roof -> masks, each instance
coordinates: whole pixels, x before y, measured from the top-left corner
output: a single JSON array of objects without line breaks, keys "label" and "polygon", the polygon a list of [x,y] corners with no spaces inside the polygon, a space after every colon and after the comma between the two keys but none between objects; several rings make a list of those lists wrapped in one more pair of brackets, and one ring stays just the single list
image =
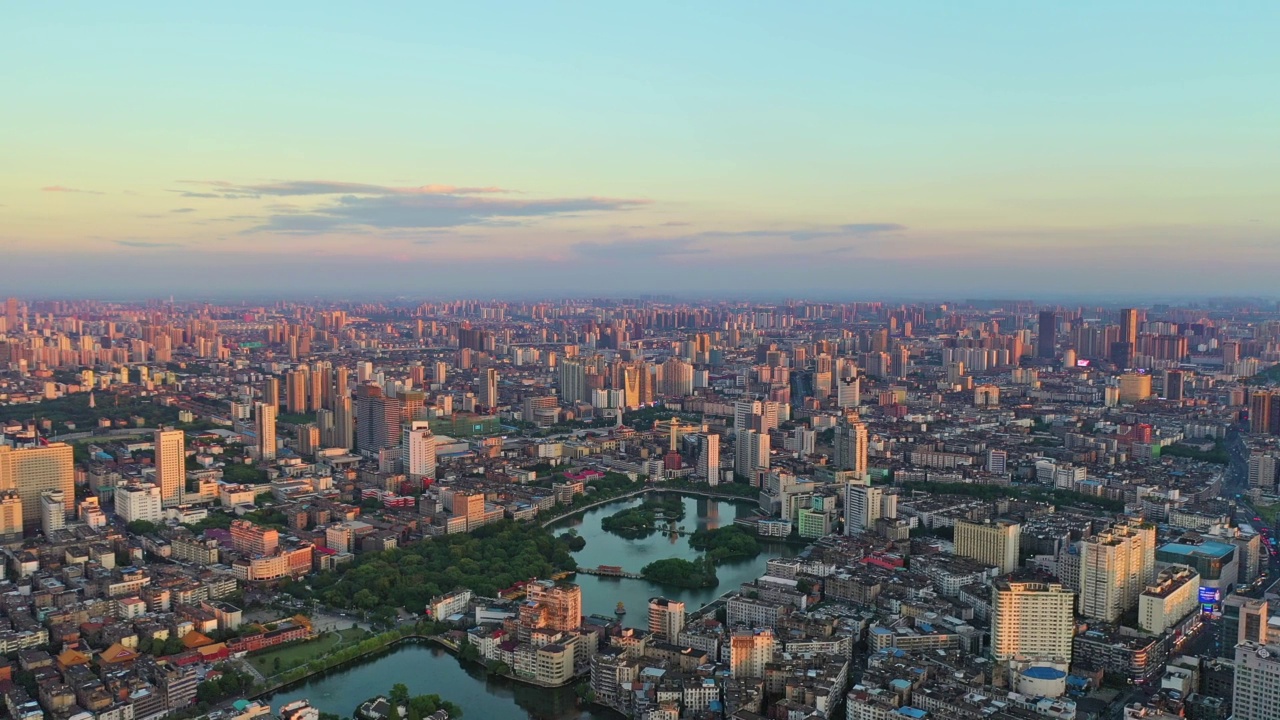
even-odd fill
[{"label": "roof", "polygon": [[1181,555],[1200,555],[1218,557],[1224,557],[1235,551],[1235,545],[1214,541],[1205,541],[1196,545],[1181,543],[1168,543],[1159,547],[1159,551]]},{"label": "roof", "polygon": [[141,655],[137,652],[125,647],[117,642],[102,652],[99,656],[99,663],[115,664],[135,661]]}]

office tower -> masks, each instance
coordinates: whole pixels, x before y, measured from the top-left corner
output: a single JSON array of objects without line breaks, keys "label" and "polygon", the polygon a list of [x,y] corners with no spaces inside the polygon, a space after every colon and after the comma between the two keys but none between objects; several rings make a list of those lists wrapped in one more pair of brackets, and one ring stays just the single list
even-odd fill
[{"label": "office tower", "polygon": [[698,435],[698,456],[696,472],[698,476],[704,478],[711,484],[718,484],[720,477],[720,435],[712,433]]},{"label": "office tower", "polygon": [[1019,568],[1021,524],[1006,520],[990,520],[978,522],[957,519],[954,532],[955,554],[997,567],[1002,575],[1010,573]]},{"label": "office tower", "polygon": [[544,627],[563,632],[576,630],[582,625],[581,596],[581,589],[578,585],[569,583],[559,583],[549,580],[542,580],[528,583],[526,601],[538,604],[543,609]]},{"label": "office tower", "polygon": [[277,530],[260,526],[246,520],[232,520],[229,530],[233,548],[236,552],[246,555],[253,556],[272,555],[279,546],[279,534]]},{"label": "office tower", "polygon": [[649,632],[669,643],[675,643],[679,633],[683,630],[685,622],[685,606],[683,602],[670,600],[662,597],[650,598],[648,608]]},{"label": "office tower", "polygon": [[1251,642],[1243,642],[1235,648],[1235,661],[1232,710],[1232,720],[1275,720],[1280,717],[1280,645]]},{"label": "office tower", "polygon": [[262,384],[262,401],[274,407],[280,406],[279,397],[279,380],[275,377],[266,377]]},{"label": "office tower", "polygon": [[845,486],[845,535],[853,535],[874,528],[876,522],[882,515],[884,493],[882,488],[856,483],[850,483]]},{"label": "office tower", "polygon": [[[7,542],[21,539],[23,534],[23,516],[21,499],[15,489],[2,489],[0,493],[0,541]],[[4,458],[0,458],[1,463]]]},{"label": "office tower", "polygon": [[381,448],[375,446],[374,438],[375,414],[375,410],[382,410],[381,404],[375,409],[375,401],[383,397],[383,391],[381,387],[372,383],[364,383],[357,387],[355,402],[356,428],[356,448],[363,452],[375,452]]},{"label": "office tower", "polygon": [[309,375],[304,366],[286,373],[286,411],[291,414],[305,414],[308,408],[307,397],[310,385]]},{"label": "office tower", "polygon": [[842,418],[834,430],[834,464],[837,470],[851,470],[860,477],[867,474],[868,433],[866,426],[856,415]]},{"label": "office tower", "polygon": [[735,433],[747,430],[754,430],[767,434],[771,430],[777,428],[779,424],[780,403],[773,401],[760,401],[739,401],[735,403],[734,427]]},{"label": "office tower", "polygon": [[1153,584],[1149,585],[1139,596],[1138,615],[1138,626],[1144,632],[1159,636],[1177,625],[1199,607],[1198,594],[1200,586],[1200,575],[1190,567],[1181,565],[1170,565],[1159,572]]},{"label": "office tower", "polygon": [[835,382],[836,394],[836,402],[838,407],[842,409],[857,408],[861,403],[861,377],[842,377]]},{"label": "office tower", "polygon": [[46,490],[61,490],[64,497],[74,497],[74,462],[72,447],[64,443],[56,443],[41,447],[24,449],[13,449],[5,445],[0,445],[0,490],[16,489],[21,501],[24,529],[34,529],[39,526],[41,518],[41,494]]},{"label": "office tower", "polygon": [[753,430],[743,430],[735,441],[735,472],[751,481],[753,485],[759,486],[758,478],[761,472],[770,469],[770,435]]},{"label": "office tower", "polygon": [[[296,427],[297,445],[298,453],[304,456],[314,456],[322,446],[321,439],[321,431],[319,426],[315,423],[307,423]],[[329,411],[320,410],[317,414],[328,413]]]},{"label": "office tower", "polygon": [[1164,396],[1167,400],[1174,401],[1181,401],[1183,398],[1185,385],[1183,372],[1176,370],[1165,370],[1163,380]]},{"label": "office tower", "polygon": [[568,359],[560,364],[558,369],[560,394],[565,403],[587,402],[590,398],[590,389],[588,385],[586,366],[582,360],[576,359]]},{"label": "office tower", "polygon": [[261,402],[255,404],[255,427],[257,438],[257,445],[259,460],[263,462],[268,462],[275,459],[277,450],[276,441],[276,418],[277,410],[276,406]]},{"label": "office tower", "polygon": [[371,361],[361,361],[356,364],[357,376],[357,382],[362,384],[370,382],[373,380],[374,366]]},{"label": "office tower", "polygon": [[1134,521],[1113,527],[1085,540],[1080,543],[1080,615],[1108,622],[1116,622],[1123,613],[1136,606],[1140,593],[1155,579],[1155,526]]},{"label": "office tower", "polygon": [[1151,375],[1143,373],[1127,373],[1119,376],[1119,394],[1118,398],[1121,403],[1134,403],[1144,401],[1151,397]]},{"label": "office tower", "polygon": [[337,403],[337,399],[342,398],[349,398],[351,395],[349,384],[349,370],[342,366],[334,368],[333,374],[334,376],[333,387],[334,407]]},{"label": "office tower", "polygon": [[64,501],[65,497],[61,490],[46,490],[41,493],[40,500],[40,508],[41,530],[47,538],[52,532],[61,530],[65,528],[67,509]]},{"label": "office tower", "polygon": [[1139,320],[1138,309],[1129,308],[1120,310],[1120,342],[1128,343],[1131,348],[1136,348],[1137,344]]},{"label": "office tower", "polygon": [[1056,355],[1056,337],[1057,315],[1055,311],[1046,310],[1039,312],[1037,346],[1037,357],[1043,359],[1053,359]]},{"label": "office tower", "polygon": [[494,368],[490,367],[485,369],[480,373],[479,404],[491,411],[499,406],[498,384],[498,371]]},{"label": "office tower", "polygon": [[162,429],[154,432],[153,441],[155,452],[155,484],[161,488],[162,503],[166,507],[179,505],[182,491],[185,484],[186,473],[185,434],[182,430]]},{"label": "office tower", "polygon": [[694,365],[676,358],[672,358],[661,364],[662,380],[661,394],[670,397],[684,397],[693,394]]},{"label": "office tower", "polygon": [[427,421],[411,421],[402,432],[400,456],[404,473],[411,481],[421,484],[424,479],[434,479],[436,471],[436,443]]},{"label": "office tower", "polygon": [[732,678],[764,678],[765,667],[773,660],[774,644],[773,630],[767,629],[735,631],[730,640],[730,667]]},{"label": "office tower", "polygon": [[1075,593],[1058,583],[1024,582],[998,580],[993,583],[991,610],[991,640],[992,658],[999,663],[1018,657],[1033,659],[1059,659],[1070,662],[1075,625],[1074,620]]}]

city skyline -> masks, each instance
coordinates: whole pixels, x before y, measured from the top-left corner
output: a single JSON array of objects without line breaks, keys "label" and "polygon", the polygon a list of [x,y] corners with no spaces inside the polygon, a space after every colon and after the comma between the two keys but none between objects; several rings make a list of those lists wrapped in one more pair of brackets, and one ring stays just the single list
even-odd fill
[{"label": "city skyline", "polygon": [[1265,31],[1279,11],[1270,4],[1126,6],[1103,10],[978,3],[930,11],[859,3],[818,5],[799,15],[767,4],[648,5],[642,13],[611,7],[486,5],[432,8],[387,4],[315,14],[302,5],[183,7],[144,3],[60,13],[38,5],[4,9],[9,34],[0,57],[18,71],[0,81],[9,106],[0,128],[13,141],[0,157],[0,236],[7,292],[27,296],[232,298],[473,294],[478,297],[621,295],[848,298],[897,297],[1155,298],[1276,295],[1267,269],[1280,260],[1278,193],[1267,179],[1280,159],[1273,137],[1278,104],[1259,89],[1279,68]]}]

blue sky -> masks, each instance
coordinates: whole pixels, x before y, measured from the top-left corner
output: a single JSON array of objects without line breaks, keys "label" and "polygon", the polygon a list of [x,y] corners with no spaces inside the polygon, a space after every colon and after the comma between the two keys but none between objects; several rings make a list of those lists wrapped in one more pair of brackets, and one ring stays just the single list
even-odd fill
[{"label": "blue sky", "polygon": [[205,294],[365,289],[374,275],[388,292],[459,292],[479,286],[551,293],[570,285],[587,292],[673,291],[768,294],[989,294],[1240,293],[1275,293],[1270,270],[1280,259],[1280,107],[1277,3],[466,3],[83,3],[0,6],[0,137],[0,249],[32,292],[124,292],[138,287],[129,270],[146,271],[157,294],[191,290],[178,276],[191,267],[215,267]]}]

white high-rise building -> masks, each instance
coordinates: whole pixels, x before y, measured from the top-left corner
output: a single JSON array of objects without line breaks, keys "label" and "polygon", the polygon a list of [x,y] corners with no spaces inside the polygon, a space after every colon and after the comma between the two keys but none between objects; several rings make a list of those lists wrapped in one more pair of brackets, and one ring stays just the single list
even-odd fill
[{"label": "white high-rise building", "polygon": [[774,637],[771,629],[754,629],[734,632],[730,639],[730,669],[733,678],[763,678],[766,665],[773,661]]},{"label": "white high-rise building", "polygon": [[868,485],[851,483],[845,486],[845,535],[852,535],[874,527],[876,522],[881,516],[883,505],[883,488]]},{"label": "white high-rise building", "polygon": [[412,421],[406,425],[401,437],[400,459],[405,473],[411,481],[420,483],[424,479],[435,479],[437,459],[436,454],[436,441],[427,421]]},{"label": "white high-rise building", "polygon": [[163,429],[154,432],[153,437],[155,449],[155,482],[161,489],[162,504],[166,507],[176,506],[180,504],[186,477],[185,433],[181,430]]},{"label": "white high-rise building", "polygon": [[1008,574],[1017,569],[1019,564],[1021,526],[1015,522],[1004,520],[977,522],[957,520],[955,524],[955,554],[974,559],[987,564],[996,566],[1001,574]]},{"label": "white high-rise building", "polygon": [[117,487],[114,496],[115,511],[126,523],[140,520],[149,522],[158,523],[163,520],[163,510],[161,496],[161,489],[155,485],[143,483],[133,483]]},{"label": "white high-rise building", "polygon": [[749,429],[740,432],[735,442],[735,472],[754,481],[761,471],[767,471],[770,466],[770,438],[768,434]]},{"label": "white high-rise building", "polygon": [[277,450],[276,437],[276,421],[277,407],[259,402],[255,406],[255,428],[257,436],[257,444],[259,457],[261,461],[267,462],[275,459]]},{"label": "white high-rise building", "polygon": [[66,508],[63,491],[54,489],[42,491],[40,500],[41,528],[46,537],[54,532],[65,528],[66,514]]},{"label": "white high-rise building", "polygon": [[1079,612],[1085,617],[1114,623],[1126,611],[1137,606],[1139,595],[1155,580],[1155,527],[1135,519],[1108,529],[1080,543],[1080,591]]},{"label": "white high-rise building", "polygon": [[1061,584],[997,580],[993,583],[991,624],[992,630],[992,658],[998,662],[1024,657],[1031,659],[1058,659],[1069,662],[1072,654],[1072,642],[1075,630],[1074,617],[1075,594]]},{"label": "white high-rise building", "polygon": [[835,381],[837,406],[843,409],[856,408],[861,405],[861,379],[858,377],[842,377]]},{"label": "white high-rise building", "polygon": [[1276,487],[1277,471],[1277,457],[1270,453],[1255,452],[1250,455],[1248,462],[1248,478],[1249,486],[1270,489]]},{"label": "white high-rise building", "polygon": [[1280,645],[1268,644],[1246,641],[1236,646],[1233,690],[1232,715],[1233,720],[1274,720],[1280,717]]},{"label": "white high-rise building", "polygon": [[706,479],[708,483],[714,485],[718,483],[720,478],[720,435],[713,433],[698,435],[699,451],[696,471],[698,476]]}]

